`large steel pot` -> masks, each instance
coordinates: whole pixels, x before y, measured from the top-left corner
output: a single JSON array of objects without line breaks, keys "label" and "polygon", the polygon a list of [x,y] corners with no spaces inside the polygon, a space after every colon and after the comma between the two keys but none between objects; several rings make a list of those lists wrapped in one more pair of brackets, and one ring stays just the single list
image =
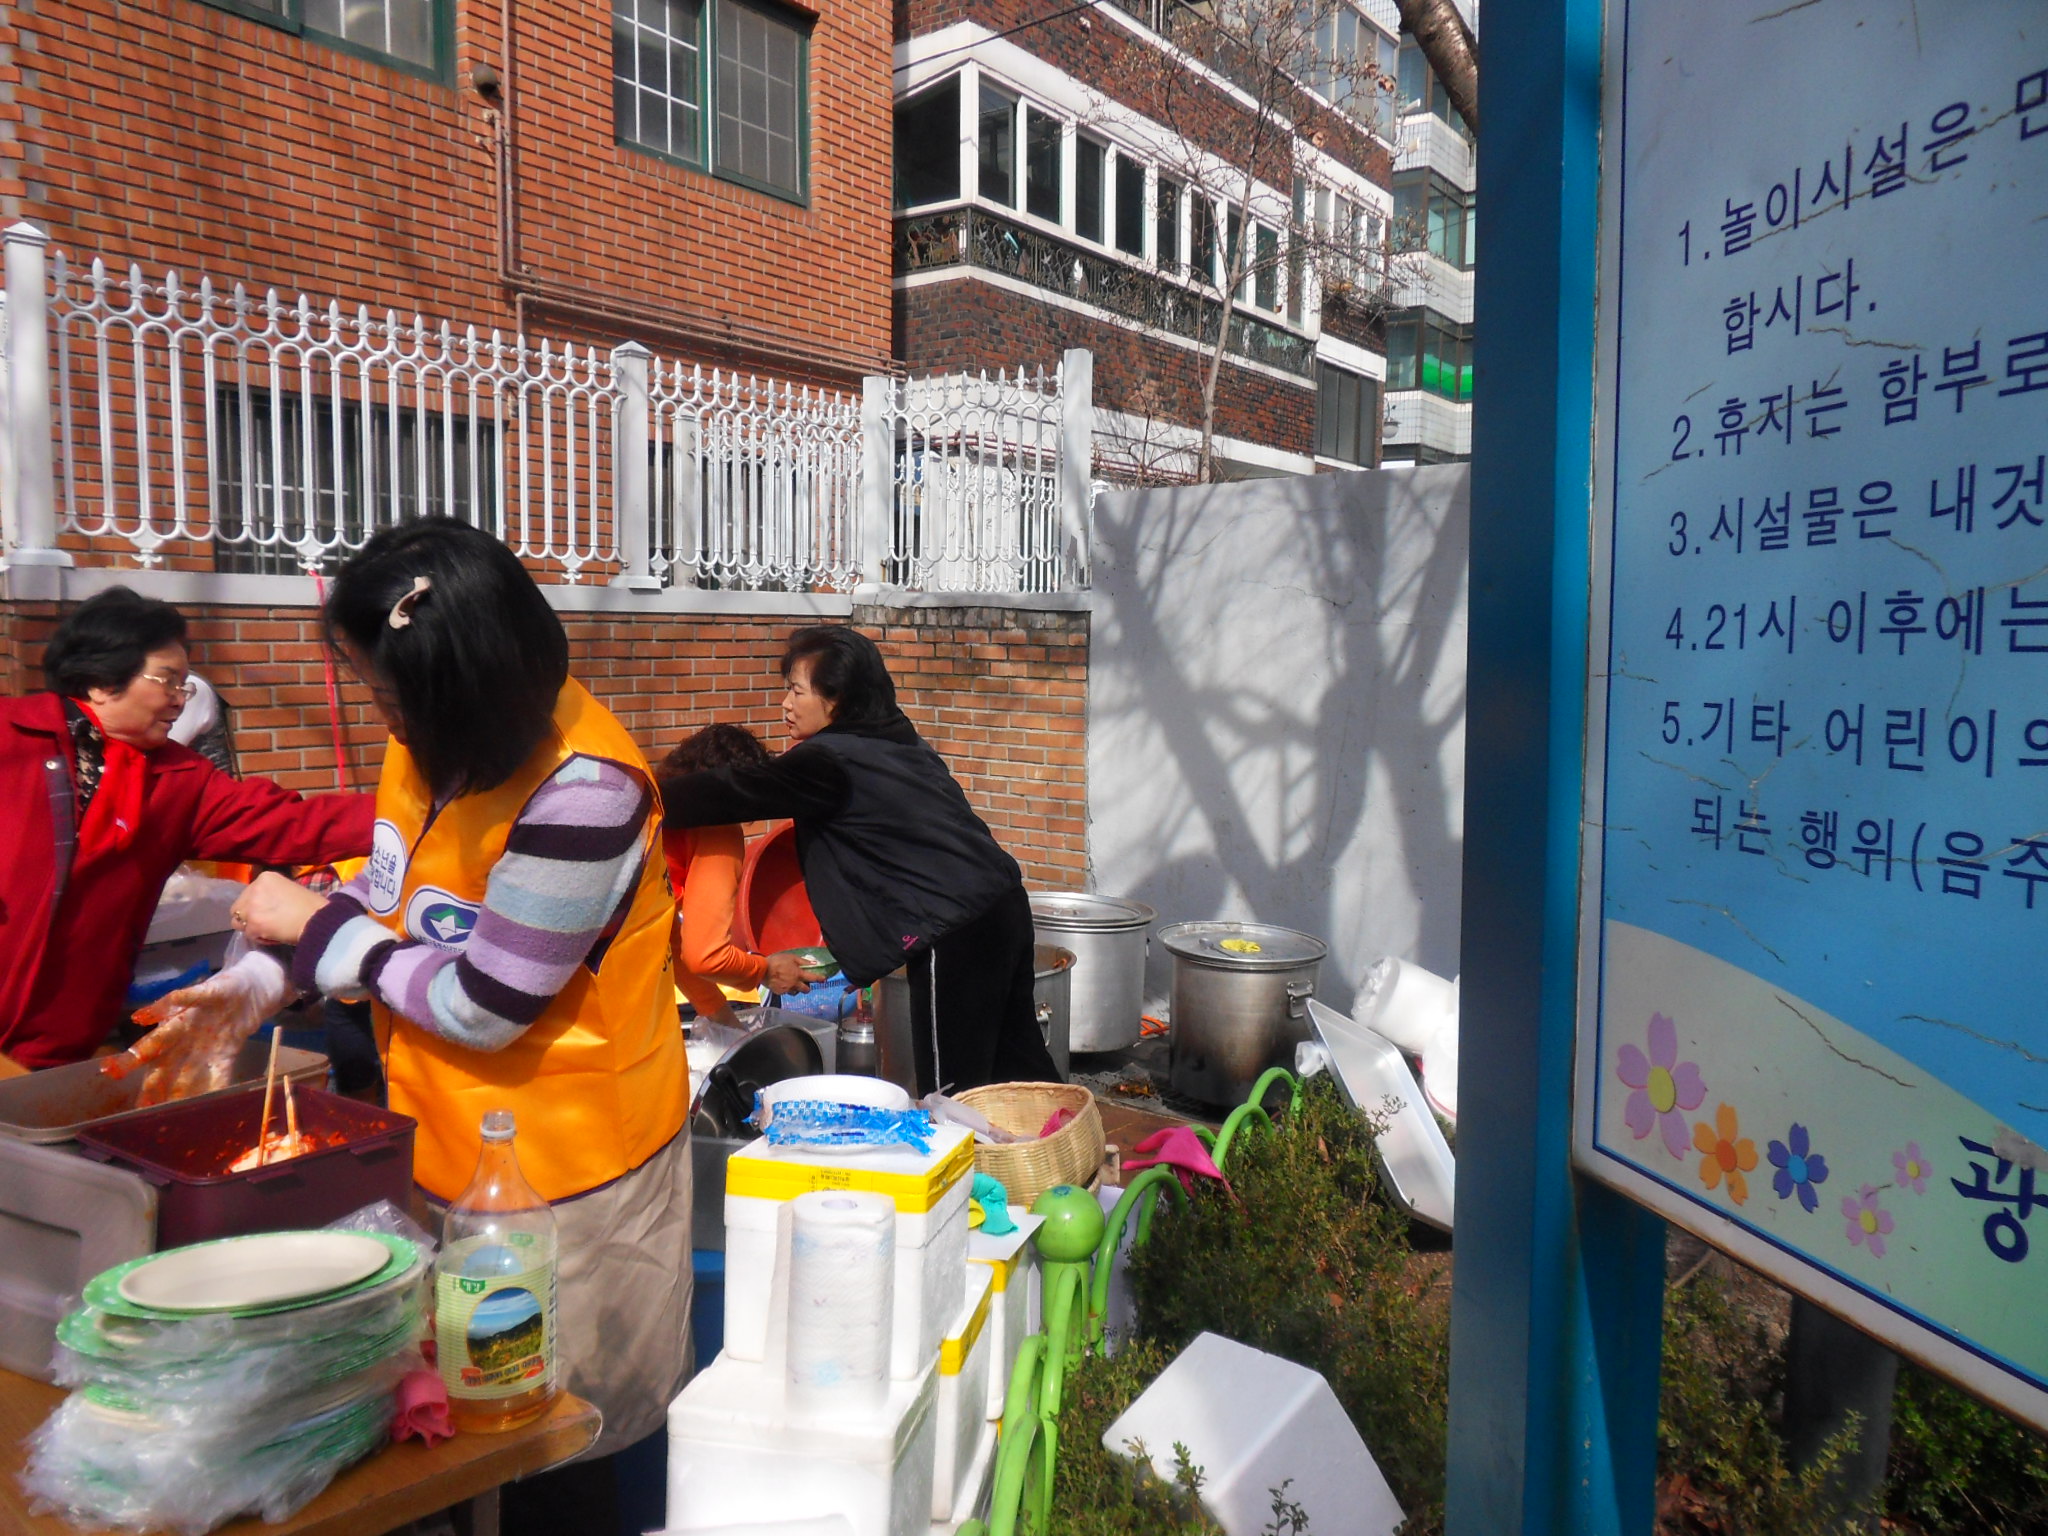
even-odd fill
[{"label": "large steel pot", "polygon": [[[912,1045],[913,1022],[907,970],[899,970],[882,978],[875,988],[874,1037],[878,1060],[876,1075],[896,1082],[916,1096],[915,1073]],[[1067,1074],[1069,1060],[1070,980],[1077,961],[1071,950],[1043,943],[1034,946],[1034,1001],[1036,1018],[1062,1079]]]},{"label": "large steel pot", "polygon": [[1308,1037],[1307,1000],[1314,995],[1319,967],[1328,947],[1319,939],[1285,928],[1242,922],[1207,921],[1172,924],[1160,930],[1159,939],[1172,955],[1170,1082],[1174,1091],[1213,1105],[1240,1101],[1268,1066],[1292,1066],[1295,1044]]},{"label": "large steel pot", "polygon": [[1127,1048],[1139,1039],[1144,1002],[1144,982],[1149,928],[1157,915],[1151,907],[1134,899],[1074,892],[1043,891],[1030,893],[1036,939],[1042,944],[1055,944],[1073,952],[1070,1046],[1073,1051],[1099,1052]]}]

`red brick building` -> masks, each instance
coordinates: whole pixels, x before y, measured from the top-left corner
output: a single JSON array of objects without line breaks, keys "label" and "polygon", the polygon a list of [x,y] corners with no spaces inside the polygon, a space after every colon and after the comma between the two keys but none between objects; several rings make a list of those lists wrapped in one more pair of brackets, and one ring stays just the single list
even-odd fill
[{"label": "red brick building", "polygon": [[[656,755],[712,718],[776,730],[774,659],[793,625],[848,618],[879,638],[895,667],[907,706],[1036,882],[1071,885],[1084,877],[1086,598],[944,599],[853,586],[847,456],[859,460],[861,380],[890,371],[890,13],[874,0],[165,0],[47,0],[0,9],[0,222],[37,225],[71,266],[50,288],[56,460],[38,538],[22,536],[25,501],[11,482],[0,565],[0,691],[35,688],[40,644],[64,604],[120,581],[180,603],[193,622],[197,663],[232,704],[243,766],[305,789],[372,782],[381,736],[358,684],[325,668],[314,574],[377,524],[416,512],[451,512],[491,524],[528,557],[569,628],[574,669]],[[699,549],[695,564],[661,539],[729,534],[771,501],[787,513],[773,548]],[[627,491],[655,509],[657,550],[630,549]],[[809,460],[774,459],[759,421],[772,417],[811,446]],[[80,265],[98,256],[114,279],[97,293]],[[10,376],[28,315],[11,307]],[[189,292],[202,273],[220,285],[209,309]],[[630,424],[651,450],[613,454]],[[549,338],[549,352],[518,353],[518,336]],[[708,447],[714,417],[741,423]],[[646,348],[622,373],[620,343]]]},{"label": "red brick building", "polygon": [[[1143,483],[1187,478],[1195,466],[1203,378],[1232,272],[1240,274],[1214,406],[1220,478],[1375,464],[1386,346],[1369,306],[1352,298],[1377,286],[1390,200],[1394,36],[1375,6],[1302,8],[1311,24],[1256,62],[1298,68],[1279,89],[1246,90],[1261,69],[1237,69],[1203,13],[1172,0],[1116,0],[1049,10],[1020,0],[896,0],[896,349],[913,368],[1004,368],[1055,347],[1082,346],[1095,352],[1096,470],[1112,482]],[[1293,7],[1274,0],[1274,19],[1292,22]]]}]

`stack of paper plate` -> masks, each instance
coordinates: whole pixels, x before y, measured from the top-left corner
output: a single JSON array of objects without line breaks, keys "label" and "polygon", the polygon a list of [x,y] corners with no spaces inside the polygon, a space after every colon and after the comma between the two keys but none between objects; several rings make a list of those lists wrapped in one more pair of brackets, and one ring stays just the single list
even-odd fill
[{"label": "stack of paper plate", "polygon": [[414,1242],[384,1233],[293,1232],[224,1239],[130,1261],[103,1272],[86,1285],[81,1305],[58,1324],[57,1381],[76,1390],[34,1437],[25,1482],[36,1496],[84,1523],[172,1526],[199,1531],[245,1512],[279,1520],[309,1499],[342,1467],[380,1444],[391,1420],[391,1393],[401,1375],[420,1364],[426,1260]]}]

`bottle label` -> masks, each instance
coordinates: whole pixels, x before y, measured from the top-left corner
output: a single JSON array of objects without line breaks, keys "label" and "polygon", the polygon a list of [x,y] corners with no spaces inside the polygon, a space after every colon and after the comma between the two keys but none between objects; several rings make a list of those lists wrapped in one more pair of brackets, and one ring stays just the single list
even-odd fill
[{"label": "bottle label", "polygon": [[556,1373],[556,1319],[552,1254],[533,1267],[515,1268],[517,1261],[535,1258],[533,1252],[507,1248],[496,1238],[459,1246],[444,1254],[436,1285],[436,1346],[439,1369],[449,1396],[478,1402],[511,1397],[553,1384]]}]

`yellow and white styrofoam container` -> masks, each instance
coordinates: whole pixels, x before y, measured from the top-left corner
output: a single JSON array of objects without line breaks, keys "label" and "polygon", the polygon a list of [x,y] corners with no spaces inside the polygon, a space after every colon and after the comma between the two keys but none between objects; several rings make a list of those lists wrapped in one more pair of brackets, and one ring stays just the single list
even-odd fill
[{"label": "yellow and white styrofoam container", "polygon": [[733,1360],[724,1354],[694,1377],[668,1411],[669,1451],[665,1530],[672,1532],[757,1528],[763,1520],[793,1523],[843,1517],[855,1536],[927,1536],[931,1516],[938,1377],[936,1360],[918,1381],[891,1381],[886,1400],[870,1413],[813,1418],[788,1412],[781,1383],[760,1363]]},{"label": "yellow and white styrofoam container", "polygon": [[965,1299],[946,1331],[939,1353],[932,1519],[945,1520],[956,1514],[954,1503],[989,1423],[985,1412],[992,1353],[989,1329],[993,1277],[986,1266],[969,1266],[963,1283]]},{"label": "yellow and white styrofoam container", "polygon": [[986,1414],[989,1419],[1000,1421],[1010,1380],[1023,1340],[1038,1331],[1038,1251],[1032,1239],[1045,1218],[1028,1214],[1014,1215],[1017,1230],[994,1238],[979,1229],[969,1233],[967,1255],[970,1268],[981,1267],[990,1270],[992,1283],[990,1361]]},{"label": "yellow and white styrofoam container", "polygon": [[932,1521],[928,1536],[954,1536],[968,1519],[988,1519],[995,1466],[995,1453],[998,1442],[998,1425],[986,1422],[981,1425],[980,1441],[954,1495],[952,1513],[946,1518]]},{"label": "yellow and white styrofoam container", "polygon": [[947,1325],[953,1320],[965,1281],[968,1202],[973,1166],[973,1134],[957,1126],[937,1126],[929,1156],[905,1147],[829,1153],[806,1147],[771,1147],[764,1139],[739,1148],[726,1163],[725,1352],[738,1360],[762,1361],[768,1357],[780,1210],[797,1196],[814,1190],[854,1190],[885,1194],[896,1204],[896,1251],[891,1318],[890,1372],[899,1381],[920,1377],[936,1357]]}]

